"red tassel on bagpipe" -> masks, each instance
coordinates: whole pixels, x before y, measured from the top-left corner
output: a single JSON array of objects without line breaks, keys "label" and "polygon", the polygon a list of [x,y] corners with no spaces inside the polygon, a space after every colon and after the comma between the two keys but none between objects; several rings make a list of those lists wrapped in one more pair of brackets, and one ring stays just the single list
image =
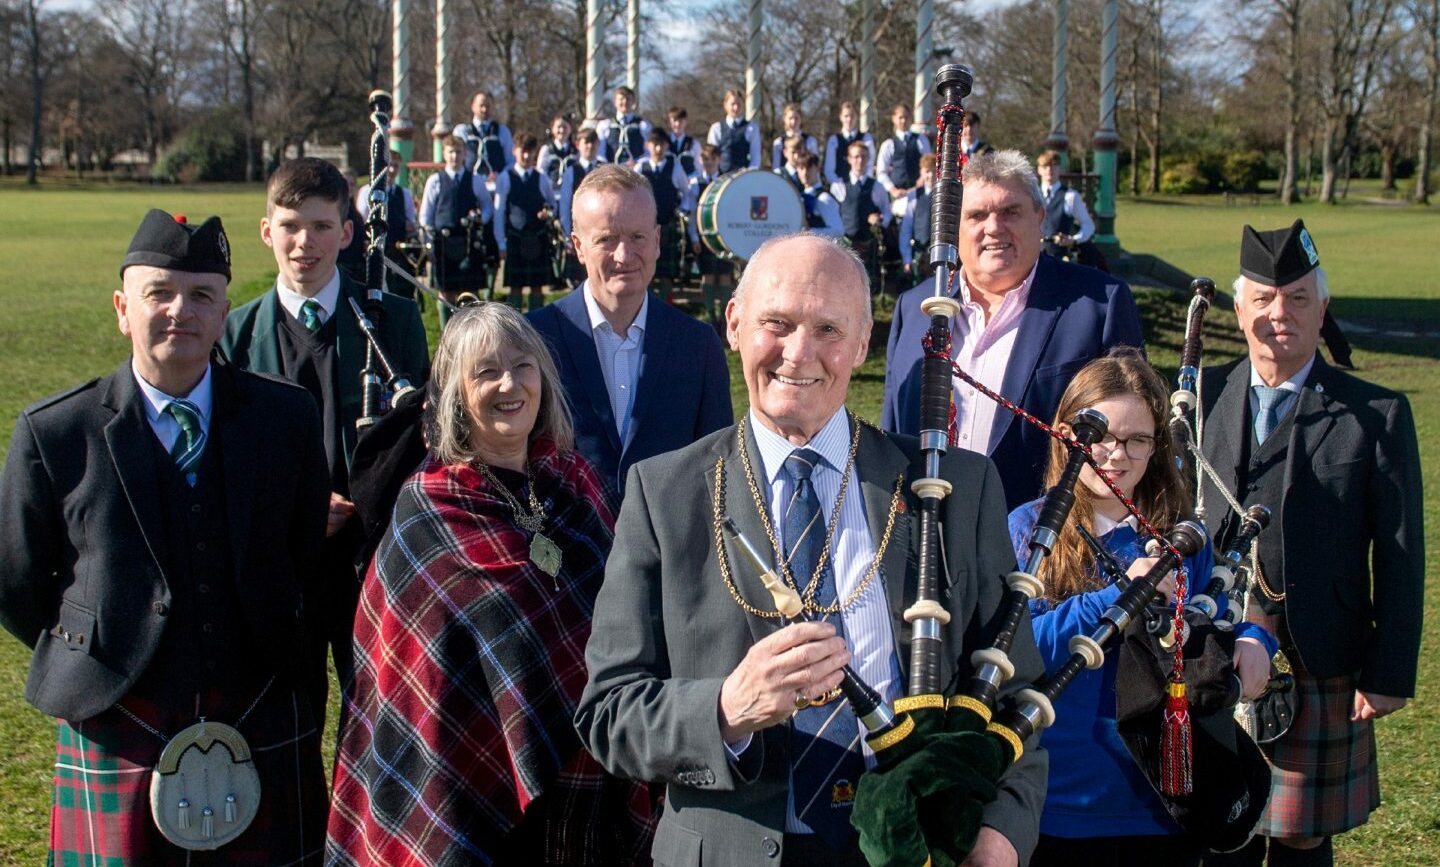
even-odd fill
[{"label": "red tassel on bagpipe", "polygon": [[1173,796],[1191,794],[1193,787],[1192,763],[1193,759],[1193,731],[1185,682],[1171,678],[1164,707],[1161,737],[1161,785],[1163,794]]}]

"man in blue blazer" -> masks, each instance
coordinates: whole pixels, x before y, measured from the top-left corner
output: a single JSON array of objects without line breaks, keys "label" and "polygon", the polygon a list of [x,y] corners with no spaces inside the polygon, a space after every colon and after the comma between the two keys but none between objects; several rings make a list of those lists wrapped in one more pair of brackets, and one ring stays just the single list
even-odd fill
[{"label": "man in blue blazer", "polygon": [[529,314],[530,320],[549,342],[574,418],[576,447],[620,494],[631,463],[677,449],[733,423],[728,370],[720,339],[712,329],[647,293],[660,249],[655,203],[648,180],[627,168],[607,165],[594,169],[577,188],[572,205],[574,250],[586,269],[587,280],[567,297]]},{"label": "man in blue blazer", "polygon": [[[1042,199],[1033,169],[1021,153],[1008,149],[970,157],[963,171],[964,197],[959,240],[960,271],[947,294],[961,302],[961,313],[952,323],[952,356],[967,373],[1040,419],[1050,422],[1069,380],[1082,366],[1118,345],[1142,346],[1139,314],[1128,285],[1104,273],[1041,255]],[[1048,440],[1045,433],[1018,418],[957,378],[954,386],[956,417],[952,435],[959,447],[990,455],[999,470],[1010,509],[1040,494]],[[919,309],[922,301],[936,292],[933,278],[899,296],[888,341],[882,425],[886,430],[918,435],[922,339],[931,322]]]}]

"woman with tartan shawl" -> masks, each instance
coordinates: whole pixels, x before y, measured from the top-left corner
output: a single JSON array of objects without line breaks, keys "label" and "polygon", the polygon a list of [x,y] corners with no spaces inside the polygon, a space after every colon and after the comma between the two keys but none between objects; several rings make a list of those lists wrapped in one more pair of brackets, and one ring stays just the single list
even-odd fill
[{"label": "woman with tartan shawl", "polygon": [[[1198,865],[1206,846],[1181,829],[1131,754],[1118,729],[1116,686],[1120,655],[1111,651],[1102,668],[1080,673],[1055,702],[1056,723],[1045,729],[1041,742],[1051,755],[1046,798],[1032,867],[1133,864]],[[1163,381],[1137,350],[1122,348],[1081,368],[1067,388],[1057,408],[1055,428],[1071,434],[1067,423],[1079,410],[1090,407],[1106,415],[1109,431],[1091,450],[1101,470],[1162,532],[1189,514],[1191,491],[1177,468],[1166,425],[1167,391]],[[1076,485],[1073,510],[1044,566],[1045,595],[1029,602],[1034,633],[1048,671],[1053,673],[1070,657],[1069,640],[1077,634],[1090,635],[1122,590],[1076,530],[1081,525],[1109,555],[1110,562],[1133,578],[1145,574],[1157,561],[1146,553],[1139,524],[1091,466],[1084,467]],[[1009,517],[1012,542],[1023,563],[1043,500],[1020,505]],[[1254,624],[1243,624],[1236,632],[1262,656],[1261,684],[1267,677],[1275,640]],[[1210,543],[1183,563],[1192,587],[1211,576],[1213,553]],[[1067,461],[1066,447],[1056,440],[1051,447],[1045,483],[1055,485]],[[1158,585],[1167,600],[1174,597],[1174,573]]]},{"label": "woman with tartan shawl", "polygon": [[356,676],[345,692],[347,718],[340,736],[327,841],[327,863],[336,865],[623,864],[647,861],[654,811],[647,787],[612,777],[582,748],[571,721],[586,678],[584,650],[614,523],[613,499],[589,464],[572,449],[572,425],[555,369],[541,337],[519,313],[501,303],[465,309],[448,322],[435,357],[424,420],[430,455],[401,491],[388,532],[366,577],[355,623]]}]

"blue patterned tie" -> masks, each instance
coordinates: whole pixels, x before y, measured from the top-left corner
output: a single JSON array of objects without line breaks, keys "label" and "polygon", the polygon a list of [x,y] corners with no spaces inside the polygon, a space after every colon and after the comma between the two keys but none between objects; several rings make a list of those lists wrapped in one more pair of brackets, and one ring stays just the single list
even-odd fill
[{"label": "blue patterned tie", "polygon": [[1254,428],[1257,444],[1263,444],[1268,437],[1278,425],[1279,421],[1277,407],[1288,394],[1287,390],[1280,388],[1261,385],[1255,385],[1253,388],[1257,397],[1258,407],[1257,415],[1254,421]]},{"label": "blue patterned tie", "polygon": [[302,325],[312,334],[319,331],[323,324],[320,315],[322,310],[321,305],[313,299],[307,299],[302,304],[300,308]]},{"label": "blue patterned tie", "polygon": [[[810,706],[796,713],[792,720],[791,747],[791,792],[796,818],[836,850],[846,850],[854,846],[855,833],[849,823],[855,787],[865,766],[860,750],[858,720],[847,702],[842,699],[820,706]],[[786,458],[785,467],[795,485],[784,515],[783,528],[790,570],[803,593],[825,544],[826,529],[811,475],[823,458],[811,449],[798,449]],[[819,606],[833,606],[838,598],[833,568],[828,562],[818,581],[813,601]],[[845,633],[843,619],[838,614],[827,617],[843,640]]]},{"label": "blue patterned tie", "polygon": [[207,437],[200,423],[200,414],[198,408],[188,400],[172,400],[163,410],[174,418],[181,430],[171,450],[170,455],[191,486],[196,485],[196,472],[205,447]]}]

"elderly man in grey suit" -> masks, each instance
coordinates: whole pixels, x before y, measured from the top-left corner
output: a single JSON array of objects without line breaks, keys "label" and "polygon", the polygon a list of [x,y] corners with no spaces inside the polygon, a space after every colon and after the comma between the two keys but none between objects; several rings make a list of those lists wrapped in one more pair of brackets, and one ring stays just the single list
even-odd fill
[{"label": "elderly man in grey suit", "polygon": [[[1287,734],[1264,747],[1273,769],[1271,795],[1255,841],[1238,855],[1207,857],[1206,864],[1261,864],[1269,838],[1269,865],[1332,865],[1331,836],[1362,824],[1380,803],[1374,720],[1401,709],[1414,694],[1422,619],[1424,570],[1422,487],[1416,433],[1407,398],[1329,366],[1316,352],[1330,297],[1314,241],[1299,219],[1287,229],[1260,232],[1244,227],[1235,309],[1248,346],[1248,358],[1206,372],[1202,381],[1207,434],[1203,449],[1227,494],[1243,505],[1266,503],[1275,515],[1258,542],[1259,568],[1252,585],[1248,619],[1265,624],[1278,639],[1296,674],[1299,711]],[[1206,480],[1211,528],[1218,544],[1236,525],[1213,482]]]},{"label": "elderly man in grey suit", "polygon": [[[872,758],[860,743],[861,728],[845,702],[829,698],[846,663],[889,701],[899,697],[908,662],[909,632],[900,615],[914,594],[918,504],[908,483],[924,474],[917,441],[863,424],[844,408],[850,377],[866,358],[871,328],[867,276],[854,255],[823,236],[803,235],[771,240],[752,259],[727,311],[728,341],[741,355],[751,409],[739,423],[632,468],[587,650],[588,679],[576,723],[591,752],[613,773],[669,784],[652,856],[660,865],[864,865],[850,824],[850,792]],[[953,618],[944,630],[943,678],[968,671],[968,653],[991,642],[1014,553],[1008,546],[1003,491],[995,468],[985,456],[954,449],[941,464],[957,494],[944,500],[945,603]],[[972,864],[1014,864],[1025,860],[1035,843],[1047,763],[1037,745],[1000,779],[1000,797],[987,807]],[[776,558],[822,620],[783,626],[757,576],[729,543],[716,552],[717,528],[725,517]],[[1022,684],[1043,671],[1027,619],[1011,652]]]}]

